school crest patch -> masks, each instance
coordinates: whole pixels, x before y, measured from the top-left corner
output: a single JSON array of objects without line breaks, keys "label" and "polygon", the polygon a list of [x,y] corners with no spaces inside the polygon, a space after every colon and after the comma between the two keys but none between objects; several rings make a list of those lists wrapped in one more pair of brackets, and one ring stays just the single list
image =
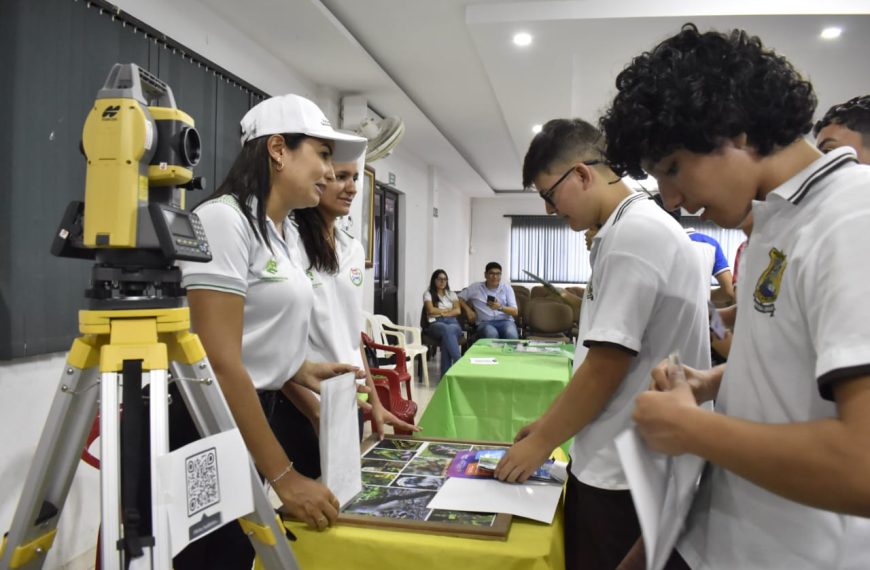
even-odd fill
[{"label": "school crest patch", "polygon": [[770,260],[768,266],[759,278],[754,293],[754,306],[757,311],[773,316],[775,311],[775,303],[778,296],[783,275],[787,265],[787,256],[781,251],[773,247],[769,252],[769,256]]},{"label": "school crest patch", "polygon": [[361,286],[363,282],[363,272],[358,268],[354,267],[350,269],[350,279],[352,283],[356,286]]}]

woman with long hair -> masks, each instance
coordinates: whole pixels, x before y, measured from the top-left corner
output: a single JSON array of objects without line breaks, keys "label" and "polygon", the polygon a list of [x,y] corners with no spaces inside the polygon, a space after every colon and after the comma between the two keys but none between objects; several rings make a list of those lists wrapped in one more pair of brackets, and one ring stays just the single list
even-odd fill
[{"label": "woman with long hair", "polygon": [[[357,193],[358,166],[356,162],[334,164],[334,175],[327,175],[326,184],[317,207],[294,210],[292,230],[295,234],[302,265],[311,280],[314,292],[314,301],[308,340],[310,357],[322,360],[348,362],[368,371],[366,359],[362,355],[360,333],[364,329],[363,304],[363,290],[365,255],[361,243],[346,232],[336,227],[338,218],[349,214],[353,200]],[[297,385],[287,385],[283,392],[297,410],[290,412],[298,418],[300,412],[307,417],[309,425],[317,425],[319,418],[319,402],[312,392]],[[367,383],[371,389],[369,403],[378,435],[382,437],[385,424],[405,430],[419,431],[417,427],[402,421],[386,410],[379,400],[370,376],[367,372]],[[319,449],[315,433],[306,447],[302,461],[319,462]]]},{"label": "woman with long hair", "polygon": [[460,357],[459,339],[463,333],[456,317],[460,314],[461,310],[459,299],[455,292],[450,290],[448,277],[444,269],[436,269],[431,276],[429,287],[423,296],[426,313],[429,320],[428,333],[440,341],[440,368],[442,376]]},{"label": "woman with long hair", "polygon": [[[208,236],[213,258],[209,263],[182,262],[183,284],[187,289],[193,328],[201,339],[223,393],[255,465],[279,497],[285,511],[320,530],[336,521],[338,501],[326,486],[297,472],[271,427],[264,411],[274,393],[290,382],[316,390],[320,380],[356,369],[351,365],[306,361],[306,349],[313,294],[311,284],[299,263],[291,237],[289,215],[292,210],[317,205],[334,160],[353,160],[363,152],[365,140],[335,131],[315,103],[293,94],[269,98],[252,108],[242,119],[242,148],[223,183],[211,197],[195,209]],[[174,568],[250,568],[254,553],[238,526],[230,523],[214,534],[192,544],[175,559]]]}]

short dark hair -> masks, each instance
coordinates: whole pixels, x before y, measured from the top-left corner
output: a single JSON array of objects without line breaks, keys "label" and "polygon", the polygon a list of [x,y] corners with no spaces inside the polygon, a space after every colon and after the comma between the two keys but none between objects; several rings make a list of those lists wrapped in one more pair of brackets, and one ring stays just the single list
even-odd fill
[{"label": "short dark hair", "polygon": [[813,133],[816,137],[821,130],[832,123],[841,125],[862,135],[862,143],[866,146],[870,146],[870,95],[864,95],[850,99],[844,103],[832,106],[826,113],[823,118],[816,123],[813,128]]},{"label": "short dark hair", "polygon": [[616,174],[646,178],[640,164],[644,160],[656,162],[680,148],[699,153],[711,153],[728,139],[745,133],[749,143],[762,157],[794,142],[810,130],[817,101],[811,83],[803,78],[785,58],[764,47],[760,39],[741,30],[733,30],[727,34],[712,31],[701,34],[693,23],[684,25],[679,33],[665,40],[650,51],[636,57],[616,78],[617,95],[599,122],[607,142],[606,156]]},{"label": "short dark hair", "polygon": [[554,119],[547,122],[533,139],[525,156],[523,166],[523,188],[530,188],[535,177],[544,172],[550,172],[552,166],[559,164],[566,164],[579,159],[603,159],[604,152],[601,132],[593,125],[581,119]]},{"label": "short dark hair", "polygon": [[485,267],[485,273],[491,272],[490,271],[490,270],[495,269],[499,269],[497,270],[502,271],[502,267],[499,263],[492,261],[494,262],[489,262]]}]

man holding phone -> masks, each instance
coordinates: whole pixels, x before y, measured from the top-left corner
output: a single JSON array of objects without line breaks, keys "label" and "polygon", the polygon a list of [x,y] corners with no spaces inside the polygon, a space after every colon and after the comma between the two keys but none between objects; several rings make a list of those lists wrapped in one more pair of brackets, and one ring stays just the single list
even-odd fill
[{"label": "man holding phone", "polygon": [[513,290],[509,285],[501,283],[502,267],[496,262],[491,262],[486,265],[485,272],[485,281],[472,284],[465,288],[459,295],[460,302],[464,313],[471,323],[476,323],[477,335],[482,338],[518,339],[518,332],[514,320],[518,313],[517,304]]}]

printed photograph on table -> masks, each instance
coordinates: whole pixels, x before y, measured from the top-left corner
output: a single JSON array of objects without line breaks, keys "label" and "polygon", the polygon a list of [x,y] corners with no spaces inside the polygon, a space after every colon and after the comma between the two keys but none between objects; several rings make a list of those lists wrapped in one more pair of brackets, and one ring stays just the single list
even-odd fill
[{"label": "printed photograph on table", "polygon": [[414,450],[419,449],[425,442],[419,441],[396,439],[388,439],[388,438],[379,442],[375,447],[377,449],[391,449]]},{"label": "printed photograph on table", "polygon": [[409,462],[403,472],[405,474],[426,475],[441,476],[445,475],[452,458],[446,457],[419,457]]},{"label": "printed photograph on table", "polygon": [[377,448],[377,447],[367,453],[363,458],[370,459],[381,459],[385,460],[406,462],[411,460],[416,454],[416,450]]},{"label": "printed photograph on table", "polygon": [[471,449],[471,445],[450,444],[446,444],[430,442],[420,453],[420,457],[447,457],[452,459],[458,451],[466,451]]},{"label": "printed photograph on table", "polygon": [[426,520],[430,512],[427,506],[434,496],[434,491],[429,490],[409,489],[390,487],[366,486],[356,497],[345,506],[342,512],[395,519]]},{"label": "printed photograph on table", "polygon": [[434,490],[440,489],[446,479],[442,477],[413,475],[407,475],[401,474],[391,484],[391,486],[396,487],[412,488]]},{"label": "printed photograph on table", "polygon": [[495,513],[474,513],[429,509],[428,504],[446,481],[447,470],[457,453],[467,452],[473,449],[491,449],[499,446],[482,442],[465,442],[442,440],[403,439],[397,436],[387,436],[383,441],[363,445],[362,461],[363,490],[344,506],[339,516],[339,523],[344,524],[439,534],[506,540],[511,521],[511,515]]},{"label": "printed photograph on table", "polygon": [[363,485],[389,486],[397,477],[396,473],[386,473],[367,471],[363,471],[361,476]]},{"label": "printed photograph on table", "polygon": [[405,463],[393,461],[388,461],[380,459],[362,459],[362,472],[373,471],[391,473],[398,473],[405,467]]}]

